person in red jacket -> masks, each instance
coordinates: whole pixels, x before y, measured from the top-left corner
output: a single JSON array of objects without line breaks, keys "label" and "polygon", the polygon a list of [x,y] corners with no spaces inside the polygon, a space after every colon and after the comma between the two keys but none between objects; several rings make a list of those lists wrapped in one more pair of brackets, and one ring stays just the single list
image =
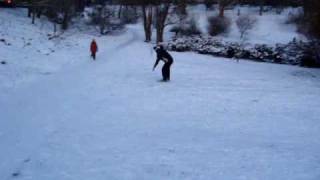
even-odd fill
[{"label": "person in red jacket", "polygon": [[98,47],[96,42],[94,38],[91,43],[90,49],[91,51],[91,56],[95,61],[96,57],[96,52],[98,51]]}]

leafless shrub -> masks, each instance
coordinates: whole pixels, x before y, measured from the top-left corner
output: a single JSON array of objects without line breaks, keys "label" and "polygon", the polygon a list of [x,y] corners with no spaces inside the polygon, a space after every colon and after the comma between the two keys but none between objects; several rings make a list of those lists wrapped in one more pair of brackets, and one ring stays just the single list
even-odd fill
[{"label": "leafless shrub", "polygon": [[257,20],[255,17],[247,15],[243,15],[241,16],[236,20],[236,24],[240,33],[240,38],[243,39],[252,28],[253,30],[254,25],[256,24]]}]

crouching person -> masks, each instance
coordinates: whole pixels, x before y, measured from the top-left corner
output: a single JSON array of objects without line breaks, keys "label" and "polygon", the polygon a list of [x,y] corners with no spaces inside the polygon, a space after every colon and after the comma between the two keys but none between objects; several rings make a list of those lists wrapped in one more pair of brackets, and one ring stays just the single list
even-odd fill
[{"label": "crouching person", "polygon": [[174,62],[172,56],[166,51],[162,45],[157,45],[159,46],[154,47],[155,52],[156,50],[157,55],[157,59],[154,65],[153,70],[154,71],[158,64],[160,60],[164,62],[164,64],[162,68],[162,74],[164,83],[165,82],[170,81],[170,70],[171,66],[173,63]]}]

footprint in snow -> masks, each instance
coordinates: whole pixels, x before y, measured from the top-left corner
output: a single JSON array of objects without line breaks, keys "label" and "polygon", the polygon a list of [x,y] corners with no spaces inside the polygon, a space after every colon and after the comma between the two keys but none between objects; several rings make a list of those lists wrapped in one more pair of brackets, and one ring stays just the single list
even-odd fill
[{"label": "footprint in snow", "polygon": [[25,164],[30,162],[32,160],[30,158],[24,159],[21,166],[23,166],[19,168],[11,174],[11,177],[15,178],[21,176],[21,170],[24,165]]},{"label": "footprint in snow", "polygon": [[315,78],[317,77],[313,74],[309,72],[305,71],[295,71],[291,73],[293,76],[305,78]]}]

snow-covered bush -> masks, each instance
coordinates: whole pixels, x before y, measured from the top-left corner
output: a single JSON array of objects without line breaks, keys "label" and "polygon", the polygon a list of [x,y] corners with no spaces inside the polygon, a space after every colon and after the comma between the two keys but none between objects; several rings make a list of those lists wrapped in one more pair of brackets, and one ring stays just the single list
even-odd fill
[{"label": "snow-covered bush", "polygon": [[320,42],[311,42],[310,45],[305,48],[304,53],[301,60],[301,65],[307,67],[320,67]]},{"label": "snow-covered bush", "polygon": [[231,21],[228,17],[212,16],[213,17],[209,17],[208,20],[209,25],[208,26],[208,31],[210,35],[214,36],[225,33],[228,33],[231,25]]},{"label": "snow-covered bush", "polygon": [[[316,46],[309,42],[299,42],[295,40],[287,44],[277,44],[274,46],[263,44],[258,44],[252,45],[248,44],[244,46],[240,43],[234,43],[222,41],[223,40],[210,36],[201,36],[196,36],[176,38],[171,41],[166,45],[169,50],[176,51],[192,51],[197,52],[201,54],[206,54],[216,56],[229,58],[246,59],[263,62],[268,62],[285,64],[298,65],[312,66],[312,67],[320,65],[320,52],[316,53]],[[320,47],[320,43],[319,42],[317,47]],[[310,53],[310,49],[311,49],[313,53]],[[309,57],[305,56],[309,54]]]},{"label": "snow-covered bush", "polygon": [[253,28],[257,21],[256,17],[247,15],[242,15],[238,17],[236,21],[236,24],[240,33],[240,38],[243,39],[244,39],[248,32],[249,31]]}]

